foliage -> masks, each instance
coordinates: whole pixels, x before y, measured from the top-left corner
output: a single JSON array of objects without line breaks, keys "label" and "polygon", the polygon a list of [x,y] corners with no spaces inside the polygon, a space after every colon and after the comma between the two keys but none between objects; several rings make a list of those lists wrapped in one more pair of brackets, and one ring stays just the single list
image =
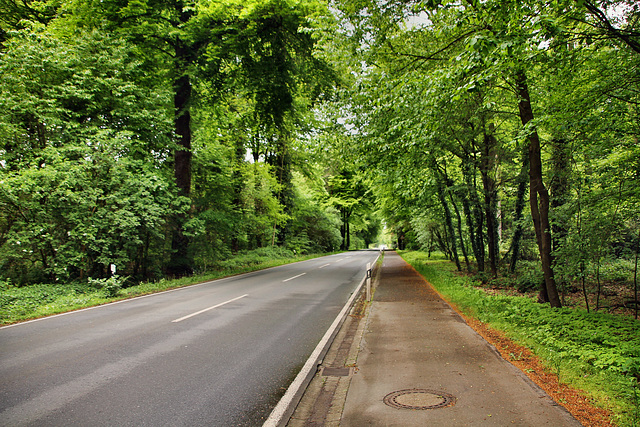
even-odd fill
[{"label": "foliage", "polygon": [[148,250],[152,241],[162,248],[166,215],[184,209],[184,203],[172,193],[170,186],[153,171],[149,171],[139,162],[117,158],[109,147],[91,148],[67,146],[63,149],[48,148],[43,151],[41,164],[5,176],[0,186],[3,221],[7,226],[3,231],[2,266],[5,275],[20,283],[27,282],[35,267],[42,273],[42,277],[30,279],[48,279],[54,281],[81,278],[87,275],[103,276],[109,263],[135,273],[142,268],[151,268]]},{"label": "foliage", "polygon": [[[595,396],[601,387],[611,400],[601,399],[598,404],[612,406],[621,425],[631,425],[634,416],[633,386],[640,378],[640,322],[631,318],[567,308],[555,309],[535,302],[528,298],[502,295],[491,295],[472,286],[468,279],[453,274],[450,264],[428,260],[426,254],[419,252],[408,252],[400,254],[413,266],[441,293],[458,308],[499,330],[503,331],[521,343],[530,347],[551,368],[562,365],[561,379],[584,389]],[[615,404],[619,400],[623,402],[619,405]]]},{"label": "foliage", "polygon": [[127,280],[117,275],[113,275],[107,278],[95,279],[90,278],[87,280],[88,286],[94,288],[99,289],[104,291],[106,297],[109,298],[117,297],[121,290],[123,285],[123,282]]},{"label": "foliage", "polygon": [[495,277],[507,263],[513,272],[518,261],[538,259],[546,280],[539,297],[561,304],[550,292],[564,289],[584,275],[584,268],[612,259],[632,259],[636,251],[631,240],[621,237],[635,235],[634,219],[640,211],[638,168],[638,99],[640,56],[636,50],[638,34],[637,5],[624,1],[604,2],[476,1],[391,1],[387,2],[343,0],[336,2],[343,23],[340,49],[355,54],[352,91],[347,95],[350,109],[347,118],[359,161],[368,165],[373,189],[387,225],[397,234],[399,245],[411,245],[408,236],[418,237],[417,246],[437,246],[461,267],[463,258],[468,269]]},{"label": "foliage", "polygon": [[333,249],[340,224],[330,207],[315,205],[324,187],[304,195],[291,183],[292,169],[312,164],[303,155],[307,143],[297,141],[298,127],[305,128],[311,103],[331,88],[335,78],[329,66],[320,59],[316,33],[320,25],[331,25],[324,5],[318,1],[200,2],[193,7],[150,0],[124,6],[117,1],[78,1],[29,4],[5,2],[9,13],[0,19],[0,76],[0,275],[21,284],[106,278],[109,263],[136,281],[198,269],[203,272],[237,252],[277,244],[307,253]]}]

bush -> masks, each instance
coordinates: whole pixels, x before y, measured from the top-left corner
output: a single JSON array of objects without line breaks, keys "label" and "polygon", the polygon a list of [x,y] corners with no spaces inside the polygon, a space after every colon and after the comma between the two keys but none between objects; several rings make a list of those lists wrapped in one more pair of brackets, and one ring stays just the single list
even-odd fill
[{"label": "bush", "polygon": [[281,259],[294,258],[295,256],[292,250],[276,246],[268,246],[249,251],[242,252],[235,256],[228,259],[219,261],[214,264],[214,269],[219,270],[233,270],[239,268],[252,266],[264,263],[269,261]]},{"label": "bush", "polygon": [[95,279],[91,278],[88,279],[88,283],[90,287],[103,291],[106,297],[109,298],[117,297],[126,279],[117,275],[114,275],[108,278]]},{"label": "bush", "polygon": [[[630,284],[633,282],[634,268],[634,264],[632,261],[624,259],[617,259],[604,262],[600,265],[600,275],[602,280],[624,284]],[[595,267],[593,267],[593,273],[595,277]]]},{"label": "bush", "polygon": [[522,263],[523,267],[518,272],[515,282],[515,286],[518,291],[522,293],[538,289],[544,280],[544,277],[540,267],[534,263]]}]

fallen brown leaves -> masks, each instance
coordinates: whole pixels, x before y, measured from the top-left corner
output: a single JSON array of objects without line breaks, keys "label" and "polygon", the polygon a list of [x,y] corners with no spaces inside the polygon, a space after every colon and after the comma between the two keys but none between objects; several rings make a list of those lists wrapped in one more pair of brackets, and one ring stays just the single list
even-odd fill
[{"label": "fallen brown leaves", "polygon": [[611,413],[604,409],[594,406],[589,398],[582,391],[574,389],[560,382],[557,375],[549,371],[529,349],[516,343],[502,333],[475,319],[467,317],[459,313],[473,329],[496,348],[504,358],[518,368],[535,383],[551,396],[554,401],[565,408],[578,420],[584,425],[597,427],[612,426]]}]

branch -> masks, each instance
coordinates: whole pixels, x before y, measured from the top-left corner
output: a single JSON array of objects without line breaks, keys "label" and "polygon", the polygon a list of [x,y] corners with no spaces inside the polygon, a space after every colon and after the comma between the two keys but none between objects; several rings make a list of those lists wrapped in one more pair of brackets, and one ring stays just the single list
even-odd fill
[{"label": "branch", "polygon": [[627,44],[631,49],[640,54],[640,42],[634,39],[638,34],[632,31],[626,32],[614,27],[603,11],[599,9],[592,3],[588,0],[585,0],[584,4],[587,9],[596,19],[602,26],[605,31]]},{"label": "branch", "polygon": [[397,71],[402,71],[407,68],[412,64],[418,61],[426,62],[430,60],[434,60],[439,61],[444,59],[437,56],[459,42],[477,31],[477,29],[473,29],[457,37],[453,40],[443,47],[428,55],[427,56],[408,53],[397,53],[392,49],[393,53],[402,56],[413,58],[413,60]]}]

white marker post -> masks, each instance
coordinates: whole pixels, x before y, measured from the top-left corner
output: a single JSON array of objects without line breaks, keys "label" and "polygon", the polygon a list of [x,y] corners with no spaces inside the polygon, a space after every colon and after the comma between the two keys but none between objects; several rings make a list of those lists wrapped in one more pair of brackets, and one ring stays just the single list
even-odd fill
[{"label": "white marker post", "polygon": [[371,268],[371,263],[367,263],[366,285],[366,299],[367,301],[371,301],[371,275],[372,277]]}]

